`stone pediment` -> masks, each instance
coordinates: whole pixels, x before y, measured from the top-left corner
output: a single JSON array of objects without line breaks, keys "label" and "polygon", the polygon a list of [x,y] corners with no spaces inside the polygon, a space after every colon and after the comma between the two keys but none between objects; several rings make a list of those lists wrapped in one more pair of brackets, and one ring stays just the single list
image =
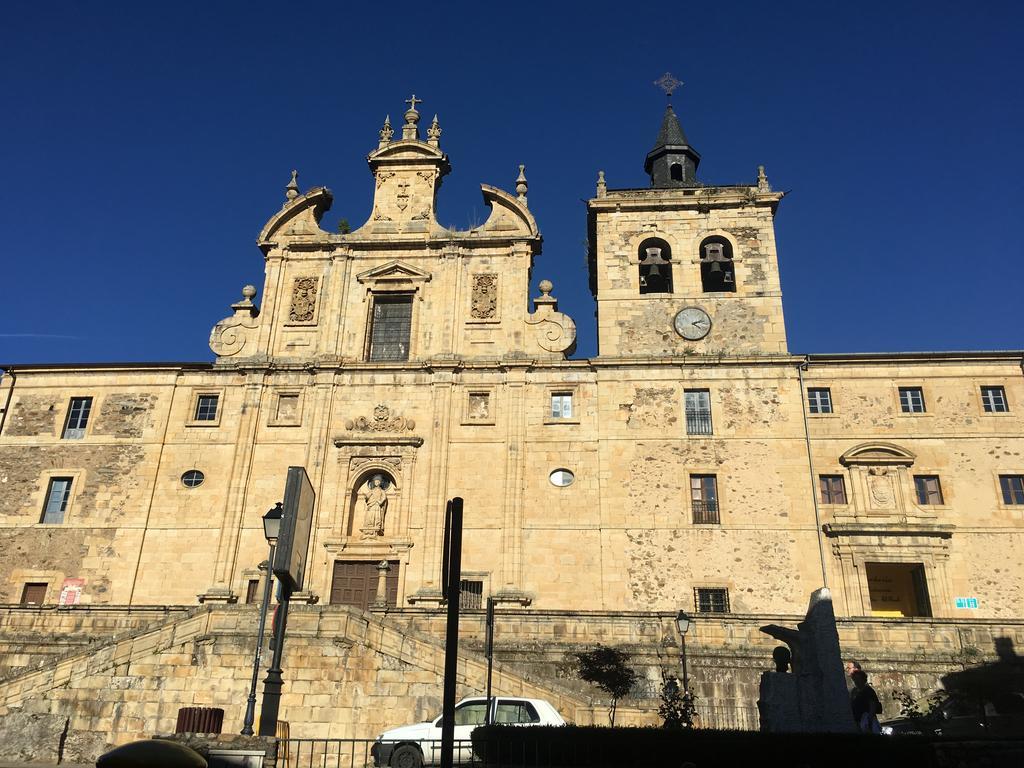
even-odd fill
[{"label": "stone pediment", "polygon": [[364,284],[370,283],[379,288],[385,288],[390,285],[397,286],[402,284],[426,282],[431,281],[431,274],[396,260],[387,263],[358,274],[355,279]]},{"label": "stone pediment", "polygon": [[844,466],[857,465],[882,465],[911,466],[916,458],[915,454],[893,443],[881,442],[862,443],[846,451],[840,457],[840,461]]},{"label": "stone pediment", "polygon": [[416,139],[406,139],[393,141],[369,154],[367,159],[372,163],[376,162],[385,163],[399,161],[407,161],[426,160],[440,162],[444,168],[444,174],[448,169],[448,162],[446,154],[436,147]]}]

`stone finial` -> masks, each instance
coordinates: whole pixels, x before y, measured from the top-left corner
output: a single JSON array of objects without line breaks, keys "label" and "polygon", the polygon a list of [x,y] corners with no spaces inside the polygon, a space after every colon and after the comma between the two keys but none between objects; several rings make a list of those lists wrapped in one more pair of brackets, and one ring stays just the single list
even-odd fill
[{"label": "stone finial", "polygon": [[390,120],[390,115],[387,115],[382,127],[379,132],[379,147],[383,147],[390,143],[394,134],[394,130],[391,125]]},{"label": "stone finial", "polygon": [[757,187],[758,192],[772,192],[771,187],[768,181],[765,170],[765,166],[759,164],[758,168]]},{"label": "stone finial", "polygon": [[550,295],[553,288],[553,284],[550,280],[544,279],[539,282],[538,287],[542,295],[533,299],[534,307],[535,312],[546,311],[557,311],[557,299]]},{"label": "stone finial", "polygon": [[297,181],[298,177],[298,170],[292,170],[291,175],[291,179],[289,183],[286,187],[286,199],[290,201],[297,197],[299,194],[299,189]]},{"label": "stone finial", "polygon": [[527,198],[528,184],[525,175],[525,164],[519,164],[519,174],[516,180],[516,189],[518,200],[525,205],[527,204]]},{"label": "stone finial", "polygon": [[410,104],[410,108],[404,113],[405,122],[403,129],[403,139],[419,139],[417,124],[420,116],[416,108],[416,103],[422,103],[422,99],[417,99],[414,93],[410,99],[406,99],[406,103]]},{"label": "stone finial", "polygon": [[242,315],[252,317],[256,317],[258,313],[258,308],[253,301],[257,293],[257,289],[252,285],[245,285],[242,289],[242,300],[231,305],[231,309],[234,310],[236,316]]},{"label": "stone finial", "polygon": [[437,115],[435,113],[431,124],[427,130],[428,142],[434,146],[438,146],[440,138],[443,130],[440,128]]},{"label": "stone finial", "polygon": [[596,186],[596,195],[599,199],[605,197],[607,193],[607,187],[605,179],[605,173],[603,170],[599,170],[598,174],[598,178]]}]

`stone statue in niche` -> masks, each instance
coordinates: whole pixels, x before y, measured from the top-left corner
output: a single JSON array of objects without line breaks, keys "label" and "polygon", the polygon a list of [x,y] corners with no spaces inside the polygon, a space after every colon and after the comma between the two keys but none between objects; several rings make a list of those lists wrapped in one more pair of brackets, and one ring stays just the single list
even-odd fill
[{"label": "stone statue in niche", "polygon": [[471,393],[469,396],[469,418],[482,420],[489,418],[489,401],[490,397],[488,393]]},{"label": "stone statue in niche", "polygon": [[384,532],[384,524],[388,503],[387,487],[390,484],[383,474],[375,474],[368,480],[360,494],[363,502],[363,518],[360,537],[364,540],[382,536]]},{"label": "stone statue in niche", "polygon": [[874,467],[869,470],[867,481],[870,498],[873,506],[879,508],[893,508],[894,496],[891,478],[886,468],[878,467]]},{"label": "stone statue in niche", "polygon": [[292,300],[289,317],[290,322],[309,322],[314,319],[316,300],[318,289],[318,277],[301,277],[295,279],[293,285]]},{"label": "stone statue in niche", "polygon": [[490,319],[495,317],[497,312],[497,294],[498,276],[494,274],[475,274],[473,278],[472,292],[471,315],[472,319]]}]

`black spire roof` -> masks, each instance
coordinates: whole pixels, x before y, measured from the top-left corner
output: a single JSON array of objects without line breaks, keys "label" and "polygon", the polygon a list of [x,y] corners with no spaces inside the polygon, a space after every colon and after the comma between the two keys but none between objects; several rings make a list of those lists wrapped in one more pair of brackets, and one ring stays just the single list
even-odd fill
[{"label": "black spire roof", "polygon": [[666,109],[654,148],[649,152],[645,160],[644,170],[651,176],[652,186],[658,188],[684,187],[697,185],[696,170],[701,157],[689,144],[678,118],[670,103]]}]

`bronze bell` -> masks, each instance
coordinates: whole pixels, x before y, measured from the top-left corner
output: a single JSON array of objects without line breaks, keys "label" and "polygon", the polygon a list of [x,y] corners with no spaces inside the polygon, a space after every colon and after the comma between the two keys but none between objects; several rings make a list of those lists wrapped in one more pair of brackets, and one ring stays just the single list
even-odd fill
[{"label": "bronze bell", "polygon": [[714,273],[721,272],[722,268],[720,262],[716,261],[711,261],[710,272]]}]

